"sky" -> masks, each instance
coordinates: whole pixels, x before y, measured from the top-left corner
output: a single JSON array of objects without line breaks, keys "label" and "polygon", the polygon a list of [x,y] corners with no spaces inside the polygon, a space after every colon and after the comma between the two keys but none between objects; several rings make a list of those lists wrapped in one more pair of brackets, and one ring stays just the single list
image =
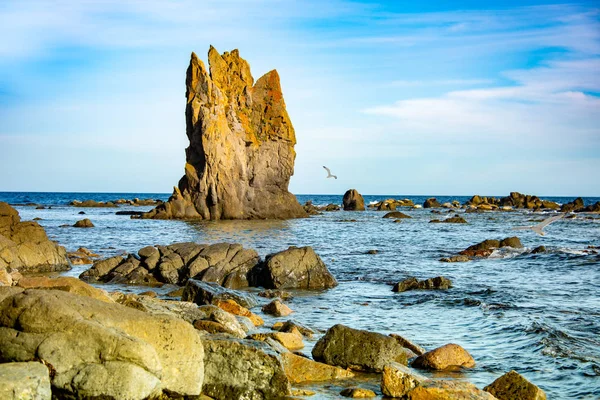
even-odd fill
[{"label": "sky", "polygon": [[[185,159],[185,73],[192,50],[205,60],[210,44],[222,52],[236,49],[250,63],[255,80],[270,69],[278,69],[287,108],[297,134],[295,171],[289,190],[297,194],[341,194],[351,187],[364,194],[433,195],[506,195],[511,191],[550,196],[600,196],[600,5],[596,0],[573,3],[542,1],[413,1],[275,0],[137,1],[115,0],[64,1],[2,0],[0,8],[0,191],[170,192],[183,174]],[[325,164],[339,179],[326,179]]]}]

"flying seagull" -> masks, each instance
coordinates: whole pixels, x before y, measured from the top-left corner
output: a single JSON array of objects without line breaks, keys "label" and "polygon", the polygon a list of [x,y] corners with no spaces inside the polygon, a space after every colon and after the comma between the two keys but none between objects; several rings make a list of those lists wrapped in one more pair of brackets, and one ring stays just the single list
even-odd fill
[{"label": "flying seagull", "polygon": [[536,225],[532,226],[527,226],[517,227],[511,228],[514,230],[525,230],[530,229],[542,236],[544,235],[543,228],[544,228],[548,225],[564,217],[566,213],[561,213],[561,214],[554,216],[548,218]]},{"label": "flying seagull", "polygon": [[332,174],[331,173],[330,169],[324,166],[322,167],[327,171],[328,175],[327,178],[333,178],[337,179],[337,176],[336,176]]}]

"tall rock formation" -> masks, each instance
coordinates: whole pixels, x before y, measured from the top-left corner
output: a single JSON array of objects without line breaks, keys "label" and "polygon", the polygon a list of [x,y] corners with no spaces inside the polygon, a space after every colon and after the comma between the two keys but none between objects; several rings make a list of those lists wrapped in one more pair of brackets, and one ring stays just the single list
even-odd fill
[{"label": "tall rock formation", "polygon": [[210,73],[196,54],[192,53],[186,79],[186,131],[190,144],[186,151],[185,173],[168,202],[143,215],[142,218],[170,219],[280,219],[305,217],[306,213],[288,189],[289,180],[293,172],[295,156],[294,146],[296,142],[295,133],[286,109],[277,71],[272,70],[254,82],[248,63],[240,57],[237,49],[220,55],[211,45],[208,55]]}]

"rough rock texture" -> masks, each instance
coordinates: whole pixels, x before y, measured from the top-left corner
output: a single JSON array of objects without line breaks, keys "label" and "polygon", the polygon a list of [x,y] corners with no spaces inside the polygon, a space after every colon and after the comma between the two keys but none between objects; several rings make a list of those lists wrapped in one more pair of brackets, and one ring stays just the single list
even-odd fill
[{"label": "rough rock texture", "polygon": [[44,230],[37,222],[21,222],[18,212],[6,203],[0,201],[0,270],[8,269],[9,273],[13,270],[18,270],[23,273],[32,272],[64,271],[70,269],[69,263],[66,257],[66,250],[48,239]]},{"label": "rough rock texture", "polygon": [[560,209],[561,212],[568,212],[579,211],[585,208],[584,203],[583,198],[579,197],[574,200],[570,202],[563,204]]},{"label": "rough rock texture", "polygon": [[289,180],[293,172],[295,157],[295,132],[287,112],[280,85],[279,75],[276,70],[270,71],[255,82],[251,74],[249,64],[240,57],[237,50],[220,54],[211,45],[208,55],[210,73],[202,62],[193,52],[186,76],[186,133],[190,143],[186,151],[185,173],[168,202],[143,215],[142,218],[197,218],[217,220],[222,219],[279,219],[305,217],[306,213],[293,194],[288,191]]},{"label": "rough rock texture", "polygon": [[287,376],[290,382],[295,383],[318,381],[325,381],[339,379],[345,379],[353,377],[355,375],[351,371],[311,360],[305,357],[299,356],[295,354],[287,352],[280,355]]},{"label": "rough rock texture", "polygon": [[464,218],[458,215],[455,215],[455,216],[441,220],[437,219],[431,220],[430,223],[468,223]]},{"label": "rough rock texture", "polygon": [[94,225],[91,220],[86,218],[87,219],[80,220],[76,222],[73,226],[73,227],[80,228],[90,228],[94,227]]},{"label": "rough rock texture", "polygon": [[183,285],[191,278],[208,282],[213,282],[228,288],[237,288],[250,286],[248,280],[250,271],[259,263],[259,257],[255,250],[245,249],[239,244],[220,243],[209,245],[184,242],[166,246],[144,247],[138,251],[138,257],[131,255],[124,257],[118,256],[96,262],[93,267],[80,275],[81,279],[92,282],[104,282],[154,285],[158,283],[167,283]]},{"label": "rough rock texture", "polygon": [[384,218],[403,219],[408,219],[413,218],[401,212],[397,211],[394,211],[387,213],[382,217]]},{"label": "rough rock texture", "polygon": [[352,398],[371,398],[376,397],[376,394],[372,391],[368,389],[355,387],[351,387],[353,388],[347,388],[342,390],[340,393],[341,396]]},{"label": "rough rock texture", "polygon": [[462,251],[458,253],[461,255],[471,257],[487,257],[492,254],[493,250],[504,247],[521,248],[523,247],[518,237],[510,237],[502,240],[489,239],[474,245],[473,245]]},{"label": "rough rock texture", "polygon": [[270,289],[287,289],[291,288],[306,289],[320,289],[329,288],[337,286],[337,281],[329,271],[321,259],[314,251],[311,247],[291,247],[284,251],[267,256],[261,267],[257,269],[252,282],[252,286],[260,286]]},{"label": "rough rock texture", "polygon": [[51,371],[52,390],[65,395],[61,397],[124,399],[143,399],[149,396],[160,394],[162,390],[182,395],[200,395],[203,377],[203,348],[198,333],[185,321],[163,315],[153,315],[116,304],[111,304],[94,299],[57,290],[43,290],[12,288],[0,288],[0,362],[42,361]]},{"label": "rough rock texture", "polygon": [[425,202],[424,201],[423,208],[437,208],[441,207],[441,205],[437,200],[436,198],[428,198]]},{"label": "rough rock texture", "polygon": [[384,395],[391,397],[396,397],[400,398],[413,389],[429,379],[412,371],[407,367],[398,363],[390,363],[384,367],[382,376],[381,389]]},{"label": "rough rock texture", "polygon": [[420,281],[413,277],[408,278],[396,284],[395,285],[392,290],[394,292],[402,292],[406,291],[419,289],[424,290],[445,290],[451,288],[452,284],[451,280],[442,276],[437,276],[439,277],[430,278]]},{"label": "rough rock texture", "polygon": [[16,286],[26,289],[55,289],[93,298],[102,301],[109,303],[113,303],[114,301],[104,290],[96,288],[76,278],[70,277],[61,277],[51,278],[43,276],[37,277],[22,277]]},{"label": "rough rock texture", "polygon": [[293,311],[279,299],[277,298],[272,301],[266,305],[262,306],[262,311],[268,314],[278,317],[286,316],[290,315]]},{"label": "rough rock texture", "polygon": [[13,363],[8,363],[0,364],[0,398],[4,400],[50,400],[52,395],[48,368],[44,365],[38,362],[17,362]]},{"label": "rough rock texture", "polygon": [[190,279],[185,288],[182,297],[182,301],[190,301],[200,305],[216,305],[223,301],[233,300],[240,305],[247,308],[251,308],[257,305],[257,300],[252,294],[241,291],[226,289],[215,283],[205,282]]},{"label": "rough rock texture", "polygon": [[339,324],[331,327],[323,337],[317,342],[312,351],[313,358],[328,364],[359,371],[381,372],[384,366],[392,362],[398,362],[406,365],[408,350],[401,346],[394,338],[373,332],[353,329]]},{"label": "rough rock texture", "polygon": [[216,336],[210,336],[203,339],[205,355],[204,360],[204,384],[202,393],[218,400],[260,400],[277,399],[290,394],[290,384],[278,355],[265,343],[252,340],[241,340]]},{"label": "rough rock texture", "polygon": [[484,390],[490,393],[500,400],[510,400],[514,399],[525,400],[546,400],[546,395],[544,391],[513,370],[503,375],[497,379],[491,384],[485,387]]},{"label": "rough rock texture", "polygon": [[401,346],[402,346],[412,351],[415,355],[419,356],[425,353],[426,352],[424,348],[418,345],[398,334],[390,334],[389,336],[393,338],[399,342]]},{"label": "rough rock texture", "polygon": [[346,191],[343,197],[343,209],[347,211],[364,211],[365,209],[364,200],[362,195],[358,191],[354,189],[349,189],[351,190]]},{"label": "rough rock texture", "polygon": [[500,208],[504,210],[519,209],[550,209],[557,210],[561,208],[557,203],[550,201],[541,199],[533,195],[526,195],[516,192],[511,192],[509,196],[500,198],[488,197],[484,197],[476,195],[466,202],[464,204],[482,210],[494,210]]},{"label": "rough rock texture", "polygon": [[489,393],[479,389],[474,385],[468,382],[444,380],[429,380],[416,387],[407,394],[403,399],[412,400],[493,400],[497,399]]},{"label": "rough rock texture", "polygon": [[447,344],[445,345],[430,351],[420,356],[412,362],[412,366],[419,369],[440,370],[445,370],[459,368],[472,368],[475,366],[475,362],[472,356],[462,347],[456,344]]}]

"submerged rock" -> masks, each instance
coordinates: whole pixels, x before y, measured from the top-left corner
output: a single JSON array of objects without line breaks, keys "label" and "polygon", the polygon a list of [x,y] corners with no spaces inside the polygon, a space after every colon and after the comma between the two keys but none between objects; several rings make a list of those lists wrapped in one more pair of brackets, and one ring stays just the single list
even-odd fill
[{"label": "submerged rock", "polygon": [[466,225],[467,221],[465,219],[458,215],[454,215],[456,216],[448,218],[441,220],[435,219],[430,221],[430,223],[465,223]]},{"label": "submerged rock", "polygon": [[0,270],[8,274],[18,270],[22,273],[37,272],[65,271],[70,269],[65,248],[49,240],[43,228],[36,222],[22,222],[17,211],[6,203],[0,201]]},{"label": "submerged rock", "polygon": [[408,219],[413,218],[401,212],[397,211],[393,211],[386,214],[381,218],[385,218],[402,219]]},{"label": "submerged rock", "polygon": [[524,378],[524,377],[513,370],[498,378],[491,384],[485,387],[484,390],[490,393],[499,400],[510,400],[514,399],[525,400],[546,400],[546,395],[544,391]]},{"label": "submerged rock", "polygon": [[430,278],[420,281],[413,277],[408,278],[402,281],[397,283],[392,290],[394,292],[402,292],[406,291],[419,289],[424,290],[445,290],[451,288],[452,284],[451,280],[442,276],[437,276],[439,277]]},{"label": "submerged rock", "polygon": [[87,219],[80,220],[76,222],[73,226],[73,227],[80,228],[90,228],[94,227],[94,225],[91,220],[86,218]]},{"label": "submerged rock", "polygon": [[456,344],[447,344],[445,345],[430,351],[420,356],[413,361],[411,365],[416,368],[434,370],[445,370],[457,368],[472,368],[475,366],[475,362],[472,356],[462,347]]},{"label": "submerged rock", "polygon": [[186,133],[190,143],[186,151],[185,174],[166,203],[143,215],[142,218],[175,219],[197,218],[217,220],[222,219],[279,219],[305,217],[306,213],[293,194],[288,191],[289,181],[294,169],[296,136],[287,112],[277,71],[272,70],[254,82],[248,63],[240,57],[238,50],[221,54],[211,46],[208,55],[210,73],[202,62],[193,52],[186,76]]},{"label": "submerged rock", "polygon": [[458,254],[461,255],[471,257],[487,257],[492,254],[495,249],[506,247],[519,248],[523,247],[518,237],[511,237],[501,240],[491,240],[489,239],[474,245],[473,245],[462,251]]},{"label": "submerged rock", "polygon": [[358,191],[354,189],[350,189],[346,191],[343,197],[343,209],[346,211],[365,211],[364,199],[362,195]]},{"label": "submerged rock", "polygon": [[352,398],[372,398],[376,396],[376,394],[372,391],[368,389],[353,387],[354,388],[349,388],[343,389],[340,393],[341,396]]},{"label": "submerged rock", "polygon": [[317,361],[321,361],[328,364],[359,371],[382,372],[384,366],[392,362],[399,362],[406,365],[408,351],[397,342],[394,338],[374,332],[353,329],[339,324],[331,327],[323,337],[317,342],[312,351],[313,358]]}]

